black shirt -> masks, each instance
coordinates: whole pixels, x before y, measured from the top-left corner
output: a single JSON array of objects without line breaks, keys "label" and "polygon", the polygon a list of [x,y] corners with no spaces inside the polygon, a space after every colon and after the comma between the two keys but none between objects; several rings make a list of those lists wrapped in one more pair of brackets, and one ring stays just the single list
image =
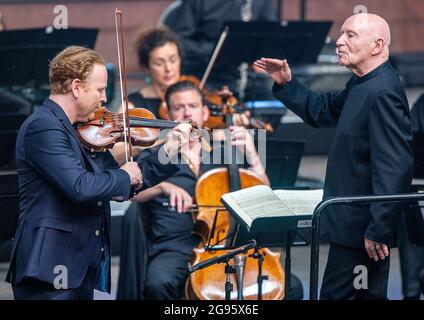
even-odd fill
[{"label": "black shirt", "polygon": [[[198,236],[192,233],[194,224],[193,218],[191,213],[179,213],[164,206],[164,203],[169,203],[169,196],[162,194],[143,204],[143,211],[150,215],[151,225],[151,244],[148,255],[152,257],[163,251],[177,251],[192,255],[193,248],[197,246],[200,240]],[[194,198],[197,179],[195,174],[183,160],[177,165],[179,170],[173,175],[165,181],[181,187]],[[222,167],[222,164],[213,164],[211,159],[210,164],[200,163],[199,176],[213,168]],[[149,156],[157,147],[143,151],[137,158],[138,162]]]},{"label": "black shirt", "polygon": [[156,118],[159,118],[159,108],[161,103],[161,99],[157,98],[147,98],[143,97],[141,93],[138,91],[139,92],[135,92],[128,95],[128,101],[132,103],[135,107],[136,108],[143,108],[147,109],[153,113]]}]

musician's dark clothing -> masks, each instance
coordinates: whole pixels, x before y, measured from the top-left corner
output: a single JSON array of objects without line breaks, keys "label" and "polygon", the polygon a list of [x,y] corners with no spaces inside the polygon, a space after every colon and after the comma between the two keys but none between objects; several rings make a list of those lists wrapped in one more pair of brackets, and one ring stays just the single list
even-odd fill
[{"label": "musician's dark clothing", "polygon": [[147,279],[145,291],[144,292],[146,299],[157,300],[177,300],[184,298],[184,290],[187,278],[189,274],[186,269],[187,267],[187,263],[191,261],[192,257],[192,252],[189,254],[175,250],[170,251],[163,251],[150,259],[147,271],[146,279]]},{"label": "musician's dark clothing", "polygon": [[159,110],[161,102],[161,99],[157,98],[146,98],[138,91],[132,93],[128,95],[128,101],[132,103],[136,108],[144,108],[150,111],[154,114],[156,118],[159,118]]},{"label": "musician's dark clothing", "polygon": [[49,283],[32,278],[26,278],[20,283],[12,283],[13,292],[15,300],[93,300],[95,281],[98,268],[94,262],[88,269],[86,274],[79,287],[74,289],[60,290],[55,289],[53,285]]},{"label": "musician's dark clothing", "polygon": [[[181,299],[184,295],[184,285],[189,273],[181,266],[186,266],[191,259],[193,248],[197,246],[200,241],[199,237],[192,233],[193,227],[193,220],[191,212],[181,213],[170,209],[163,204],[169,202],[169,196],[162,194],[143,204],[143,211],[149,215],[151,220],[150,229],[149,264],[147,270],[145,296],[146,299]],[[173,184],[184,189],[187,193],[194,197],[197,178],[195,174],[183,160],[177,165],[179,170],[165,181]],[[219,165],[201,163],[200,168],[200,175]],[[154,149],[142,151],[136,161],[141,161],[146,157],[156,150]]]},{"label": "musician's dark clothing", "polygon": [[[193,219],[191,213],[179,213],[162,204],[169,202],[169,196],[162,194],[143,204],[144,209],[150,211],[152,218],[152,223],[151,230],[152,234],[151,245],[149,252],[151,258],[163,251],[173,251],[182,252],[191,255],[194,247],[198,244],[200,239],[196,236],[192,234],[193,224]],[[194,198],[197,177],[187,164],[182,159],[182,163],[176,164],[178,170],[175,174],[165,180],[166,181],[184,189],[189,194]],[[215,164],[208,164],[200,163],[200,175],[212,169],[223,165]],[[144,150],[141,155],[136,159],[141,162],[145,157],[150,155],[156,149]]]},{"label": "musician's dark clothing", "polygon": [[[186,269],[187,263],[191,261],[193,253],[193,248],[199,244],[200,238],[192,233],[193,227],[193,221],[191,213],[179,213],[170,209],[162,204],[169,201],[169,197],[163,194],[142,204],[141,212],[146,216],[143,220],[145,233],[148,234],[148,262],[144,286],[144,293],[138,293],[132,290],[130,298],[134,298],[134,295],[148,299],[157,299],[161,300],[180,299],[184,298],[184,288],[188,273]],[[198,178],[184,161],[179,166],[179,171],[165,181],[182,188],[194,198],[195,188]],[[221,152],[221,162],[214,164],[216,154],[203,151],[203,155],[199,170],[199,176],[212,169],[222,167],[222,160],[223,152]],[[303,296],[302,283],[296,276],[292,274],[290,298],[300,300]],[[141,160],[155,150],[145,150],[136,161]],[[120,296],[125,299],[125,287],[120,287]]]},{"label": "musician's dark clothing", "polygon": [[[419,276],[421,271],[424,270],[424,247],[420,246],[415,243],[416,239],[412,239],[412,244],[411,242],[410,235],[408,235],[408,224],[413,224],[415,228],[419,228],[419,226],[422,222],[413,220],[415,216],[423,215],[423,208],[417,208],[411,207],[404,218],[413,219],[407,224],[405,220],[398,224],[397,229],[400,267],[402,278],[402,291],[404,299],[410,300],[419,299],[422,294],[419,281]],[[413,132],[424,132],[424,94],[421,94],[411,108],[411,125]],[[415,159],[416,162],[420,160]]]},{"label": "musician's dark clothing", "polygon": [[[390,256],[384,260],[376,262],[368,257],[366,251],[362,249],[350,248],[331,243],[329,252],[328,261],[325,271],[322,287],[320,294],[320,299],[325,300],[371,299],[387,299],[387,290],[390,261]],[[357,289],[355,287],[360,288],[367,288],[367,290]]]},{"label": "musician's dark clothing", "polygon": [[[294,79],[282,87],[274,83],[273,94],[308,124],[315,127],[336,127],[334,138],[329,152],[324,190],[324,197],[340,196],[396,194],[408,192],[413,174],[413,158],[411,146],[412,139],[407,98],[396,73],[389,62],[385,62],[369,73],[361,77],[353,76],[348,82],[344,90],[336,94],[323,94],[315,93]],[[336,244],[350,248],[364,249],[364,238],[394,246],[393,230],[402,212],[402,205],[396,203],[374,204],[351,207],[346,205],[329,207],[327,211],[322,217],[322,238]],[[331,247],[329,256],[333,257]],[[375,274],[369,270],[370,275]]]},{"label": "musician's dark clothing", "polygon": [[[402,290],[403,298],[408,300],[419,299],[421,295],[421,290],[419,280],[420,271],[424,270],[424,247],[418,245],[414,243],[411,243],[408,234],[407,225],[403,218],[397,226],[398,247],[399,255],[400,268],[402,280]],[[420,208],[413,208],[421,211]],[[406,214],[412,214],[410,212]]]},{"label": "musician's dark clothing", "polygon": [[419,96],[419,97],[414,104],[411,109],[411,126],[413,131],[422,132],[424,132],[424,93]]}]

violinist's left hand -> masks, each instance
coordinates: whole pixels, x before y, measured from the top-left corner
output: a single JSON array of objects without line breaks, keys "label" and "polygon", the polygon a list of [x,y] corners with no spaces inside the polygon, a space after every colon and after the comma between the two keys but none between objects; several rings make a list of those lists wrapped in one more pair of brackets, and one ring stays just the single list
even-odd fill
[{"label": "violinist's left hand", "polygon": [[164,147],[167,154],[170,159],[177,154],[181,149],[183,147],[189,143],[191,134],[192,128],[191,124],[187,123],[181,123],[171,130],[167,135],[166,141]]}]

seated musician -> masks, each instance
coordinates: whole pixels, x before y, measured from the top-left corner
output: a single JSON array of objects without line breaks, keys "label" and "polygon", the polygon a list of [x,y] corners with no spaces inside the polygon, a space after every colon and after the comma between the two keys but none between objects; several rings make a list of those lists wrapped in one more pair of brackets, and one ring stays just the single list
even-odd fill
[{"label": "seated musician", "polygon": [[[196,182],[201,175],[210,169],[223,166],[222,164],[207,164],[202,162],[206,150],[202,149],[202,143],[198,141],[192,141],[180,152],[182,160],[179,166],[180,170],[171,177],[156,186],[141,192],[133,200],[143,202],[143,210],[148,210],[152,220],[152,241],[149,250],[149,263],[147,271],[145,297],[147,299],[181,299],[184,295],[184,287],[188,274],[186,270],[187,263],[192,259],[192,249],[199,244],[199,238],[192,233],[193,225],[192,215],[189,211],[195,200],[193,199]],[[197,87],[190,81],[182,81],[170,86],[166,94],[166,98],[169,114],[172,120],[180,121],[192,119],[201,127],[208,118],[209,112],[208,107],[204,105],[201,94]],[[254,173],[268,185],[269,181],[254,145],[253,138],[244,127],[233,126],[229,128],[231,135],[231,144],[237,146],[240,152],[244,152],[248,169]],[[151,153],[155,151],[154,148],[142,152],[136,161],[141,161]],[[162,204],[169,203],[171,208]]]},{"label": "seated musician", "polygon": [[148,73],[147,85],[135,92],[129,94],[128,99],[131,104],[130,107],[146,108],[152,112],[156,117],[159,117],[159,107],[167,89],[171,85],[179,81],[180,77],[181,53],[181,48],[176,35],[164,27],[155,28],[151,27],[147,27],[140,30],[135,42],[135,48],[137,52],[140,69]]}]

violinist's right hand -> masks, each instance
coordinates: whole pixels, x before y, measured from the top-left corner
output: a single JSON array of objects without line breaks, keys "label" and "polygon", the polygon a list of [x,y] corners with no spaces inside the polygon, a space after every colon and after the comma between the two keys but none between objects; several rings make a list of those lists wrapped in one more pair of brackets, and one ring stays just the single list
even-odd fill
[{"label": "violinist's right hand", "polygon": [[183,213],[189,210],[193,204],[193,198],[184,189],[173,184],[168,182],[163,182],[159,184],[161,188],[163,194],[169,196],[169,202],[170,206],[176,209],[178,213]]},{"label": "violinist's right hand", "polygon": [[142,175],[141,171],[137,162],[128,162],[123,165],[119,168],[127,172],[130,177],[131,183],[131,184],[136,190],[140,188],[142,185],[143,180],[142,179]]},{"label": "violinist's right hand", "polygon": [[286,59],[283,60],[266,58],[262,58],[255,61],[254,66],[268,73],[268,74],[277,84],[281,86],[285,84],[290,81],[292,77],[290,68],[288,64]]},{"label": "violinist's right hand", "polygon": [[164,147],[167,154],[170,159],[177,154],[181,149],[183,147],[188,144],[190,140],[190,136],[192,128],[191,124],[187,123],[181,123],[171,130],[167,135],[166,141]]}]

